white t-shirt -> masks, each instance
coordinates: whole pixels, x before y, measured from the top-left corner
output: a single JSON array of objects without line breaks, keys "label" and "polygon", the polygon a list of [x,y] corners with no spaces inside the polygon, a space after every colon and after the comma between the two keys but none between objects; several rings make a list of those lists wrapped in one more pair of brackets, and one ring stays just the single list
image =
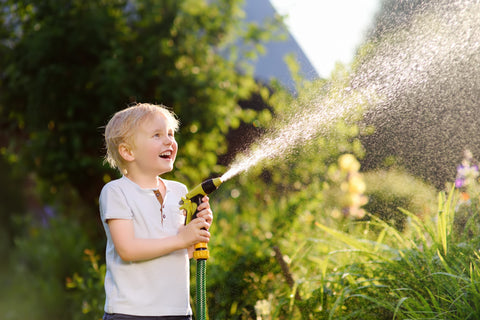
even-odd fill
[{"label": "white t-shirt", "polygon": [[179,201],[187,192],[185,185],[174,181],[162,180],[166,187],[166,193],[163,203],[163,224],[161,216],[161,206],[152,189],[143,189],[135,183],[125,177],[107,183],[102,189],[99,200],[101,217],[107,238],[105,289],[106,293],[105,312],[144,316],[185,315],[192,314],[189,302],[189,262],[187,249],[179,250],[155,259],[136,262],[122,261],[115,249],[107,222],[110,219],[128,219],[133,221],[136,238],[162,238],[177,234],[180,226],[184,224],[185,217],[179,207]]}]

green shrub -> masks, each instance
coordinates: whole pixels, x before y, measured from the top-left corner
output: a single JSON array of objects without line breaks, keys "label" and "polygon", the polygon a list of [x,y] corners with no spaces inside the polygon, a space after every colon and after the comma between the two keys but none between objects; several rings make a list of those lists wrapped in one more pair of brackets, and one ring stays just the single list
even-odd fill
[{"label": "green shrub", "polygon": [[[317,236],[307,241],[290,265],[303,300],[299,302],[292,299],[291,303],[314,319],[477,319],[480,315],[480,276],[478,248],[480,244],[480,238],[469,241],[460,241],[454,227],[454,218],[459,199],[458,190],[452,189],[447,195],[440,193],[438,199],[438,208],[435,214],[421,219],[414,214],[405,210],[401,210],[407,217],[407,227],[403,232],[372,215],[370,221],[357,222],[354,229],[350,228],[345,232],[317,223]],[[295,318],[293,311],[283,317],[286,319]],[[275,308],[283,308],[276,300]]]},{"label": "green shrub", "polygon": [[79,310],[81,305],[81,314],[79,311],[74,319],[102,319],[104,312],[105,297],[104,282],[106,267],[105,263],[101,263],[102,260],[98,254],[93,250],[89,249],[84,249],[84,264],[83,273],[75,272],[71,277],[67,277],[66,282],[67,289],[74,290],[73,296],[76,303],[75,310]]},{"label": "green shrub", "polygon": [[365,193],[368,197],[368,202],[364,207],[366,211],[393,225],[399,230],[403,230],[407,222],[407,216],[400,211],[399,208],[405,209],[420,217],[427,217],[433,214],[436,210],[435,195],[437,191],[435,188],[410,174],[398,169],[391,169],[387,170],[377,170],[363,173],[367,188]]},{"label": "green shrub", "polygon": [[49,218],[47,225],[33,220],[24,224],[27,229],[24,235],[16,238],[14,250],[11,255],[8,267],[9,279],[2,277],[4,284],[2,290],[7,299],[0,299],[0,313],[6,315],[6,319],[78,319],[76,316],[77,312],[73,298],[65,288],[65,279],[82,264],[82,253],[85,247],[89,246],[89,242],[81,226],[72,219],[61,216]]}]

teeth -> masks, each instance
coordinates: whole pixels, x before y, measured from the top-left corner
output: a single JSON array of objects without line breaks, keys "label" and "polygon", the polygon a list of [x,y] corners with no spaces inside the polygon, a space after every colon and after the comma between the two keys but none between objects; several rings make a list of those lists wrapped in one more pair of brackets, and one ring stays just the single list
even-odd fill
[{"label": "teeth", "polygon": [[162,153],[161,152],[160,157],[167,157],[171,156],[172,152],[171,151],[167,151]]}]

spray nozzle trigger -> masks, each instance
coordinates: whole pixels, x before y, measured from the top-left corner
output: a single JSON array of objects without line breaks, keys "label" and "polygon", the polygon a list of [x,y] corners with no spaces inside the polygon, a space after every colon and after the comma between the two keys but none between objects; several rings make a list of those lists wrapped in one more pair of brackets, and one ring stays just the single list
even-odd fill
[{"label": "spray nozzle trigger", "polygon": [[189,199],[185,197],[182,197],[182,199],[180,203],[181,204],[180,208],[181,210],[185,210],[186,214],[186,217],[185,224],[187,224],[194,218],[192,213],[195,213],[197,210],[198,205],[194,202],[193,202]]}]

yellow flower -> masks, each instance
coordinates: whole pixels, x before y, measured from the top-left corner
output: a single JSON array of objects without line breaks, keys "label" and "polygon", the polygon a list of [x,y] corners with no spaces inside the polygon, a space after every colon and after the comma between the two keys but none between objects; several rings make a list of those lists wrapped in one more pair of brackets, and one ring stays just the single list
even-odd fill
[{"label": "yellow flower", "polygon": [[354,156],[350,154],[342,154],[344,155],[340,156],[338,161],[340,169],[344,171],[351,172],[355,172],[359,170],[360,166],[360,164]]},{"label": "yellow flower", "polygon": [[365,191],[366,187],[365,183],[360,175],[353,175],[349,180],[349,192],[354,193],[362,193]]}]

